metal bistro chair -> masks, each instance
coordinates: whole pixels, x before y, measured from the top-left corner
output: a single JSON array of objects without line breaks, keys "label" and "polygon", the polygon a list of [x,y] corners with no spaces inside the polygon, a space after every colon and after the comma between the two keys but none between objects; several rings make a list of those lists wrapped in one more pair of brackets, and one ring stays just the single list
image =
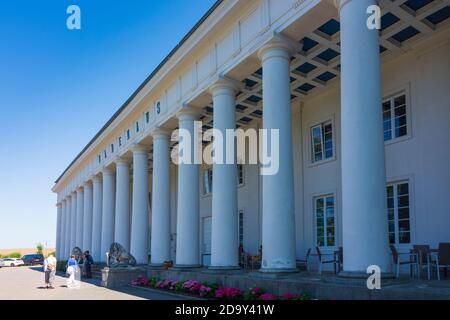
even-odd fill
[{"label": "metal bistro chair", "polygon": [[[422,273],[423,268],[426,267],[428,270],[428,255],[430,251],[430,246],[428,245],[413,245],[412,253],[417,253],[419,258],[419,273]],[[410,268],[410,272],[412,273],[412,268]]]},{"label": "metal bistro chair", "polygon": [[[321,252],[319,247],[316,247],[316,251],[317,253],[318,254],[314,255],[318,257],[319,267],[319,271],[318,269],[319,274],[322,274],[323,266],[325,264],[333,264],[335,273],[336,273],[336,257],[334,253],[325,253],[325,254]],[[334,258],[331,260],[324,260],[324,256],[331,256]]]},{"label": "metal bistro chair", "polygon": [[305,266],[307,272],[308,270],[309,272],[309,258],[311,253],[311,249],[310,247],[307,251],[305,259],[297,259],[296,262],[297,267],[300,267]]},{"label": "metal bistro chair", "polygon": [[[412,252],[404,253],[399,253],[395,247],[394,245],[390,245],[390,246],[395,266],[396,264],[396,278],[400,278],[400,269],[401,265],[409,265],[411,269],[412,268],[416,270],[418,279],[420,278],[419,265],[419,255],[416,253],[410,253]],[[408,256],[408,260],[406,260],[402,261],[399,256]]]},{"label": "metal bistro chair", "polygon": [[343,268],[343,247],[338,247],[340,248],[336,251],[335,252],[335,273],[339,273]]},{"label": "metal bistro chair", "polygon": [[444,267],[446,271],[450,266],[450,243],[439,243],[439,247],[438,252],[429,251],[427,258],[428,266],[428,278],[430,281],[431,277],[431,272],[430,268],[432,268],[436,267],[437,277],[438,280],[440,280],[440,269]]}]

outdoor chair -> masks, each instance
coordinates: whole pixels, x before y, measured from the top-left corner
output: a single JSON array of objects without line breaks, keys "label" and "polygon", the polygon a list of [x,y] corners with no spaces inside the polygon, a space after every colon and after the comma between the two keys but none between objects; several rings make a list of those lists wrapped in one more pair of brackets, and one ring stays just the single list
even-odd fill
[{"label": "outdoor chair", "polygon": [[[319,268],[318,273],[321,274],[322,274],[323,266],[325,264],[333,264],[334,266],[334,271],[336,274],[336,257],[334,253],[323,253],[321,252],[319,247],[316,247],[316,254],[310,254],[318,257]],[[323,258],[326,256],[332,256],[333,258],[332,260],[326,259]]]},{"label": "outdoor chair", "polygon": [[[419,258],[419,271],[421,274],[423,269],[425,266],[428,270],[428,255],[430,251],[430,246],[428,245],[413,245],[412,253],[417,253]],[[412,267],[410,267],[410,273],[412,273]]]},{"label": "outdoor chair", "polygon": [[310,247],[307,251],[305,259],[297,259],[296,262],[296,266],[300,268],[300,267],[304,266],[306,269],[306,271],[309,271],[309,258],[311,253],[311,249]]},{"label": "outdoor chair", "polygon": [[444,267],[446,271],[450,266],[450,243],[439,243],[439,247],[438,252],[429,252],[427,257],[428,271],[428,278],[430,281],[431,277],[431,268],[432,268],[436,267],[437,277],[438,280],[440,280],[440,269]]},{"label": "outdoor chair", "polygon": [[335,261],[336,259],[335,268],[335,273],[339,273],[343,268],[343,247],[339,247],[339,248],[335,253]]},{"label": "outdoor chair", "polygon": [[[390,245],[390,246],[395,266],[396,264],[396,278],[400,278],[400,269],[401,265],[408,265],[417,272],[417,277],[420,278],[419,265],[419,257],[418,253],[414,253],[410,252],[406,253],[399,253],[395,247],[394,245]],[[402,261],[401,256],[406,256],[409,258],[408,259]]]}]

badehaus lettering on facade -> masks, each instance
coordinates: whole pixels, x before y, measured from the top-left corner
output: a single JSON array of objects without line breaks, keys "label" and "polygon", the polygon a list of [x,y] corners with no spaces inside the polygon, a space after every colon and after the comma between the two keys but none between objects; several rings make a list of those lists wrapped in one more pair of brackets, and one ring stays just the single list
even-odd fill
[{"label": "badehaus lettering on facade", "polygon": [[[237,129],[226,129],[225,135],[219,130],[212,128],[207,130],[202,134],[203,123],[200,121],[194,121],[194,133],[182,128],[174,131],[171,136],[171,141],[179,142],[171,151],[171,159],[174,164],[193,164],[200,165],[204,164],[208,165],[219,164],[254,164],[261,164],[260,175],[273,175],[277,173],[279,168],[279,163],[280,137],[278,129],[259,129],[249,128],[245,130],[241,128]],[[204,142],[208,143],[204,149],[203,146]]]}]

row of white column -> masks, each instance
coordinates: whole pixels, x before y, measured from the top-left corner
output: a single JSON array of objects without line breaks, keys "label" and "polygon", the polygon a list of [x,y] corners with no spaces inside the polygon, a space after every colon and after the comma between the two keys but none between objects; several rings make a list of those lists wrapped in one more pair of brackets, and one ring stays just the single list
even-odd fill
[{"label": "row of white column", "polygon": [[[384,151],[380,105],[380,69],[377,31],[366,28],[366,11],[368,6],[374,4],[374,0],[348,1],[339,1],[341,22],[342,175],[344,274],[364,273],[369,265],[378,265],[385,273],[389,268],[385,186]],[[114,240],[131,250],[139,263],[147,263],[148,213],[148,193],[147,150],[136,146],[133,150],[132,225],[129,219],[130,187],[129,163],[123,160],[116,161],[116,174],[107,170],[102,171],[103,181],[96,177],[92,179],[93,189],[89,183],[65,199],[58,208],[58,243],[62,243],[58,250],[66,254],[75,245],[86,249],[91,248],[95,258],[100,259]],[[262,272],[290,272],[296,270],[295,226],[294,217],[294,185],[290,80],[290,60],[293,50],[291,42],[276,36],[259,51],[263,69],[263,129],[279,131],[279,171],[273,175],[264,175],[262,185]],[[238,269],[237,165],[213,163],[213,171],[211,269]],[[151,264],[157,266],[170,259],[170,186],[169,131],[158,129],[152,133],[154,146],[153,169]],[[176,265],[179,269],[200,266],[199,238],[199,168],[197,164],[180,163],[178,168],[177,233]],[[237,87],[233,81],[221,78],[210,89],[213,98],[214,114],[214,128],[225,134],[226,129],[236,129],[235,112]],[[194,122],[198,117],[197,110],[186,106],[178,115],[179,127],[194,135]],[[191,143],[191,157],[196,153],[196,145]]]}]

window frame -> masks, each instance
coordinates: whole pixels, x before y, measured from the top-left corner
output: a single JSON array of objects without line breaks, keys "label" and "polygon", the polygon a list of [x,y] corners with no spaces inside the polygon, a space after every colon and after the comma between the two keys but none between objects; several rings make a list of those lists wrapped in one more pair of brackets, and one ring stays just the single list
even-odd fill
[{"label": "window frame", "polygon": [[[238,188],[241,187],[245,186],[245,171],[244,164],[239,164],[238,162],[237,167],[237,186]],[[239,181],[239,167],[243,168],[242,169],[242,182]]]},{"label": "window frame", "polygon": [[[335,117],[333,113],[333,115],[325,117],[318,121],[310,123],[307,127],[308,129],[308,134],[309,140],[307,144],[308,152],[305,154],[309,154],[308,167],[312,167],[317,166],[331,162],[336,160],[336,151],[337,153],[336,144],[336,138],[337,132],[335,122]],[[323,139],[323,126],[328,123],[330,123],[332,128],[332,145],[333,143],[332,149],[333,155],[329,158],[323,158],[322,160],[314,161],[313,157],[314,155],[313,129],[320,126],[321,130],[322,147],[322,151],[323,157],[325,157],[325,142]]]},{"label": "window frame", "polygon": [[[385,93],[383,92],[381,108],[382,119],[383,135],[383,140],[385,146],[411,139],[413,135],[412,121],[410,83],[400,86],[392,90],[390,90]],[[391,138],[390,140],[384,141],[384,127],[383,108],[383,104],[388,100],[392,100],[399,96],[405,94],[405,102],[406,122],[407,134],[403,136],[395,138]],[[391,131],[392,129],[392,124],[393,120],[391,115]],[[391,113],[393,109],[391,105]],[[394,129],[395,132],[395,126]]]},{"label": "window frame", "polygon": [[[238,244],[239,246],[242,245],[242,248],[245,249],[245,210],[243,209],[239,209],[238,212]],[[242,230],[242,244],[241,241],[241,228]],[[242,215],[242,220],[241,218]],[[242,225],[241,223],[242,221]]]},{"label": "window frame", "polygon": [[[413,209],[413,187],[412,180],[408,178],[403,178],[390,181],[387,181],[386,186],[386,203],[388,199],[387,192],[387,188],[391,186],[393,187],[394,219],[394,232],[395,242],[391,243],[389,237],[389,216],[387,216],[388,220],[388,242],[396,247],[410,247],[414,242],[413,238],[414,238],[413,222],[414,218]],[[398,186],[404,184],[408,185],[408,214],[409,228],[409,243],[400,243],[399,240],[400,235],[399,226],[399,218],[398,195]],[[389,208],[387,205],[387,210],[386,214],[389,215]]]},{"label": "window frame", "polygon": [[[212,186],[213,188],[213,167],[211,166],[206,168],[205,168],[201,171],[202,177],[202,197],[207,197],[212,195],[213,191]],[[205,172],[208,172],[208,175],[211,175],[211,178],[208,177],[208,182],[211,181],[211,183],[209,187],[210,192],[206,193],[205,190],[206,190],[205,183]]]},{"label": "window frame", "polygon": [[[337,201],[336,192],[328,192],[330,193],[325,193],[314,195],[312,198],[313,217],[314,237],[314,246],[317,246],[325,252],[328,250],[334,250],[337,246],[338,241],[338,237],[337,232],[338,234]],[[327,232],[328,225],[325,218],[326,210],[326,199],[332,196],[334,203],[333,211],[334,225],[334,246],[327,246],[328,235],[327,237]],[[324,245],[319,247],[318,242],[318,234],[317,229],[318,231],[317,218],[317,199],[324,199],[324,219],[323,217],[324,225],[323,224],[324,232]]]}]

